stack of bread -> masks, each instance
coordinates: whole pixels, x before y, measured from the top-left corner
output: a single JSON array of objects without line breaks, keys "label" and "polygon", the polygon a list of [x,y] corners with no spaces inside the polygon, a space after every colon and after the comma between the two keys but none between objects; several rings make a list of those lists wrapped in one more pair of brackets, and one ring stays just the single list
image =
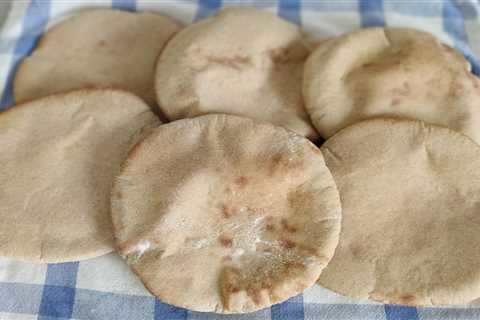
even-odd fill
[{"label": "stack of bread", "polygon": [[149,291],[164,302],[197,311],[224,313],[249,313],[294,297],[316,283],[346,296],[407,305],[461,305],[480,297],[480,99],[480,80],[471,73],[469,62],[458,52],[426,32],[405,28],[366,28],[332,38],[312,40],[301,28],[270,13],[248,8],[228,8],[209,18],[186,26],[159,14],[102,10],[84,11],[48,30],[30,56],[21,63],[14,81],[14,94],[18,105],[0,114],[0,256],[41,263],[75,261],[94,257],[117,250]]}]

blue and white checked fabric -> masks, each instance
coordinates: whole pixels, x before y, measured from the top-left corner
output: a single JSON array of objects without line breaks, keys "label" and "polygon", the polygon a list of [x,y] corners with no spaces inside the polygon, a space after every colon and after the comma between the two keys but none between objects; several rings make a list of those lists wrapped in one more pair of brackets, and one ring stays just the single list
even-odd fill
[{"label": "blue and white checked fabric", "polygon": [[[462,51],[472,64],[474,73],[480,74],[480,65],[476,58],[480,53],[480,3],[473,1],[410,1],[352,0],[348,1],[294,0],[253,0],[245,1],[217,0],[181,1],[163,0],[104,0],[88,1],[68,0],[58,1],[40,0],[7,2],[0,0],[0,110],[13,106],[12,81],[16,69],[21,60],[30,53],[45,29],[81,9],[96,7],[110,7],[128,10],[146,10],[162,12],[186,23],[205,18],[225,6],[238,5],[248,5],[271,11],[302,26],[316,37],[329,37],[361,27],[374,26],[408,26],[432,32],[442,40]],[[26,263],[0,259],[0,320],[15,319],[189,319],[221,319],[219,315],[196,313],[164,304],[150,295],[119,257],[113,253],[102,257],[80,262],[47,265]],[[302,294],[284,303],[253,314],[224,317],[231,319],[261,319],[284,320],[294,319],[371,320],[411,320],[480,319],[480,299],[467,306],[452,308],[418,308],[388,305],[345,298],[317,285]]]}]

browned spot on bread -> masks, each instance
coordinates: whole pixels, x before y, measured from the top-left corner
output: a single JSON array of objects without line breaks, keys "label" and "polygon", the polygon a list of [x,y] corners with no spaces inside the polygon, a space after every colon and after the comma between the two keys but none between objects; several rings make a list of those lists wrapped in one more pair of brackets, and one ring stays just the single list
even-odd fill
[{"label": "browned spot on bread", "polygon": [[410,305],[416,305],[417,298],[415,295],[411,294],[403,294],[399,296],[399,301],[401,304]]},{"label": "browned spot on bread", "polygon": [[285,172],[289,173],[293,171],[300,170],[304,167],[304,162],[298,159],[290,158],[287,154],[283,154],[279,153],[274,155],[271,159],[270,166],[268,169],[268,175],[271,176],[278,172],[285,173]]},{"label": "browned spot on bread", "polygon": [[230,302],[232,293],[240,292],[241,288],[239,285],[240,279],[239,275],[240,273],[238,269],[230,266],[226,266],[221,269],[219,276],[218,281],[222,303],[225,309],[228,310],[230,309]]},{"label": "browned spot on bread", "polygon": [[267,231],[275,231],[275,227],[274,224],[267,223],[265,227]]},{"label": "browned spot on bread", "polygon": [[240,291],[241,289],[238,287],[233,286],[229,288],[230,292],[232,293],[236,293]]},{"label": "browned spot on bread", "polygon": [[403,82],[401,87],[398,87],[391,90],[391,93],[397,96],[399,96],[401,97],[409,95],[411,90],[409,85],[408,82]]},{"label": "browned spot on bread", "polygon": [[206,57],[208,62],[222,65],[238,70],[240,70],[242,66],[251,63],[251,59],[249,57],[245,56],[236,55],[232,57],[226,57],[210,55]]},{"label": "browned spot on bread", "polygon": [[[227,276],[228,281],[225,284],[225,288],[228,293],[233,293],[238,292],[242,289],[238,286],[237,286],[233,280],[233,279],[237,277],[237,275],[236,273],[232,273]],[[226,271],[229,272],[229,271],[230,270]]]},{"label": "browned spot on bread", "polygon": [[271,290],[273,288],[272,279],[270,278],[267,278],[263,279],[263,280],[261,284],[261,288],[267,290]]},{"label": "browned spot on bread", "polygon": [[396,106],[400,103],[402,99],[398,97],[394,97],[391,101],[390,105],[392,106]]},{"label": "browned spot on bread", "polygon": [[307,196],[305,193],[298,190],[294,190],[294,191],[289,192],[287,196],[287,200],[290,207],[294,209],[302,207],[307,200]]},{"label": "browned spot on bread", "polygon": [[298,244],[297,246],[299,251],[312,256],[316,256],[318,255],[318,251],[315,247],[305,246],[307,245],[302,245]]},{"label": "browned spot on bread", "polygon": [[263,252],[266,252],[273,253],[274,249],[272,247],[268,246],[257,246],[257,250],[259,250]]},{"label": "browned spot on bread", "polygon": [[278,64],[284,64],[290,61],[289,54],[290,48],[281,47],[279,48],[272,49],[268,51],[268,54],[273,63]]},{"label": "browned spot on bread", "polygon": [[228,247],[226,248],[232,247],[233,243],[233,239],[230,237],[226,235],[220,235],[218,238],[218,240],[223,247]]},{"label": "browned spot on bread", "polygon": [[282,158],[282,154],[275,154],[272,158],[272,165],[275,166],[276,166],[281,162]]},{"label": "browned spot on bread", "polygon": [[252,260],[252,264],[246,268],[242,268],[242,272],[241,274],[237,268],[229,266],[224,266],[221,270],[219,278],[219,286],[223,305],[226,310],[230,310],[232,302],[236,298],[236,293],[241,291],[245,293],[255,305],[263,305],[267,302],[272,299],[272,291],[275,286],[276,281],[282,277],[287,273],[292,271],[286,269],[285,265],[279,266],[281,270],[275,271],[262,263],[261,265]]},{"label": "browned spot on bread", "polygon": [[129,249],[130,245],[130,243],[129,245],[127,241],[126,243],[117,244],[116,246],[118,251],[121,252],[125,252]]},{"label": "browned spot on bread", "polygon": [[188,89],[186,86],[181,86],[177,88],[177,94],[180,96],[184,96],[189,94]]},{"label": "browned spot on bread", "polygon": [[288,232],[293,233],[297,232],[298,230],[298,228],[288,223],[289,222],[285,219],[281,219],[281,221],[282,229]]},{"label": "browned spot on bread", "polygon": [[296,243],[294,241],[287,239],[281,239],[280,241],[280,245],[286,249],[292,249],[296,247]]},{"label": "browned spot on bread", "polygon": [[241,272],[239,268],[231,267],[230,270],[230,272],[238,276],[239,274],[240,276],[240,272]]},{"label": "browned spot on bread", "polygon": [[222,204],[221,206],[221,210],[222,214],[225,218],[229,218],[233,215],[234,211],[234,208],[225,204]]},{"label": "browned spot on bread", "polygon": [[228,255],[221,258],[222,262],[228,262],[232,261],[232,257]]},{"label": "browned spot on bread", "polygon": [[234,181],[235,185],[236,185],[241,188],[244,188],[249,182],[249,178],[248,178],[244,176],[239,176],[241,177],[237,177]]},{"label": "browned spot on bread", "polygon": [[301,269],[305,268],[305,265],[302,263],[298,261],[288,261],[284,263],[284,267],[287,269]]},{"label": "browned spot on bread", "polygon": [[96,44],[100,47],[105,47],[107,44],[108,43],[104,40],[101,40]]},{"label": "browned spot on bread", "polygon": [[261,291],[255,288],[251,288],[247,290],[247,294],[251,297],[253,302],[257,305],[259,305],[260,304],[262,300]]},{"label": "browned spot on bread", "polygon": [[372,294],[371,297],[376,300],[382,300],[387,303],[391,303],[409,305],[418,305],[420,301],[419,297],[418,297],[414,294],[408,293],[404,293],[400,291],[397,289],[393,289],[392,291],[383,293],[383,295],[381,292],[375,293]]},{"label": "browned spot on bread", "polygon": [[365,252],[365,251],[363,247],[359,245],[355,245],[350,248],[350,249],[353,256],[358,258],[363,256]]},{"label": "browned spot on bread", "polygon": [[257,214],[259,213],[263,213],[264,211],[264,209],[250,206],[247,206],[246,208],[248,212]]}]

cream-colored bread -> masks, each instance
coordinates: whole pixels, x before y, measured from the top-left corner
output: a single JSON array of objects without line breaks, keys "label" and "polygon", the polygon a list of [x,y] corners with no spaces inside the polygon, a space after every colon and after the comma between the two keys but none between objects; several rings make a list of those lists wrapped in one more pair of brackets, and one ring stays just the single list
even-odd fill
[{"label": "cream-colored bread", "polygon": [[17,103],[55,93],[88,87],[113,87],[120,88],[133,92],[145,100],[151,107],[156,106],[153,80],[155,63],[160,52],[166,43],[180,28],[179,24],[164,16],[151,13],[134,13],[116,10],[97,9],[82,12],[64,21],[47,31],[30,57],[26,58],[20,66],[14,81],[14,95]]},{"label": "cream-colored bread", "polygon": [[416,119],[444,126],[463,133],[480,143],[480,81],[470,71],[470,66],[466,59],[457,51],[441,43],[430,34],[412,29],[402,28],[367,28],[330,39],[320,44],[307,60],[305,67],[303,91],[307,110],[316,128],[324,138],[328,138],[342,128],[362,120],[378,117],[391,117]]},{"label": "cream-colored bread", "polygon": [[341,210],[337,189],[320,151],[308,139],[282,128],[241,117],[224,115],[207,115],[195,118],[180,120],[159,127],[131,151],[120,175],[115,181],[112,193],[112,214],[118,250],[152,293],[164,302],[197,311],[224,313],[236,313],[251,312],[283,301],[298,294],[314,284],[334,253],[340,228]]},{"label": "cream-colored bread", "polygon": [[310,52],[300,28],[270,13],[250,8],[229,8],[221,11],[218,15],[191,25],[180,32],[169,42],[158,60],[155,83],[158,104],[167,117],[173,120],[211,113],[224,113],[238,115],[266,121],[285,127],[310,138],[316,138],[317,134],[311,125],[305,110],[301,92],[304,61]]},{"label": "cream-colored bread", "polygon": [[114,250],[110,213],[110,196],[111,184],[130,148],[137,140],[144,127],[156,125],[160,122],[142,100],[130,93],[114,90],[84,90],[50,96],[14,107],[0,114],[0,180],[2,184],[0,191],[0,256],[36,262],[60,262],[80,260],[102,255]]},{"label": "cream-colored bread", "polygon": [[369,298],[386,303],[414,305],[442,305],[465,304],[480,296],[480,147],[469,138],[452,130],[418,121],[387,119],[378,119],[360,122],[342,130],[327,141],[321,149],[339,189],[343,212],[340,240],[333,259],[320,277],[319,283],[339,293],[356,298]]}]

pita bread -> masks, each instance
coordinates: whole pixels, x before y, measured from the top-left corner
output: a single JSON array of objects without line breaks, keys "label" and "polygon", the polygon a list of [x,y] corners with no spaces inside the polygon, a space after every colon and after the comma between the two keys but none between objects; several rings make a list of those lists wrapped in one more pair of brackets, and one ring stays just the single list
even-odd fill
[{"label": "pita bread", "polygon": [[300,28],[270,13],[249,8],[228,8],[213,17],[191,25],[176,35],[161,54],[157,66],[155,84],[158,104],[167,117],[172,120],[212,113],[227,113],[271,122],[313,139],[318,136],[312,126],[304,109],[301,87],[304,62],[309,52]]},{"label": "pita bread", "polygon": [[341,129],[359,121],[376,117],[393,117],[417,119],[444,126],[463,133],[480,143],[480,81],[470,71],[470,64],[459,52],[441,43],[430,34],[412,29],[402,28],[370,28],[349,33],[322,43],[310,56],[305,66],[303,91],[307,109],[316,128],[324,138],[328,138]]},{"label": "pita bread", "polygon": [[167,17],[151,13],[134,13],[116,10],[97,9],[82,12],[64,21],[47,31],[30,57],[26,58],[21,65],[14,80],[14,95],[17,103],[45,96],[49,94],[88,87],[115,87],[124,89],[132,92],[143,98],[152,107],[156,105],[153,81],[154,77],[155,62],[161,50],[174,33],[180,29],[179,24]]},{"label": "pita bread", "polygon": [[439,126],[429,125],[419,121],[379,119],[361,122],[342,130],[327,141],[321,149],[339,189],[343,211],[342,230],[335,256],[320,277],[319,283],[339,293],[356,298],[370,298],[386,303],[414,305],[443,305],[464,304],[480,297],[480,147],[464,135]]},{"label": "pita bread", "polygon": [[131,152],[113,188],[112,209],[114,228],[118,250],[152,293],[166,303],[198,311],[225,313],[251,312],[283,301],[298,294],[315,283],[319,275],[332,256],[338,240],[341,212],[337,189],[318,149],[307,139],[282,128],[240,117],[224,115],[209,115],[196,118],[180,120],[158,128]]},{"label": "pita bread", "polygon": [[142,128],[158,124],[158,120],[143,101],[130,93],[112,90],[84,90],[51,96],[14,107],[0,114],[0,178],[2,185],[0,196],[0,256],[35,262],[61,262],[85,259],[104,254],[114,250],[110,214],[110,191],[113,178]]}]

